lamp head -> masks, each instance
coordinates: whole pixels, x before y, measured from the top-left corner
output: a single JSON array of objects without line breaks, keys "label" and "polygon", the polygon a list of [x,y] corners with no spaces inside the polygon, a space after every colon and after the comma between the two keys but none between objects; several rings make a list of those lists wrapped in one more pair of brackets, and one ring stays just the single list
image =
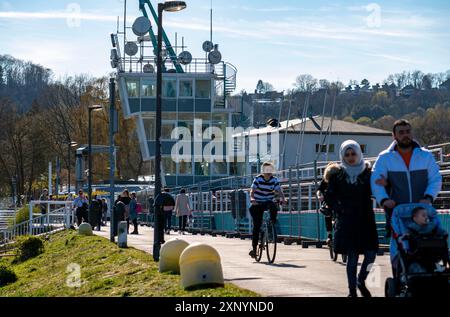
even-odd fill
[{"label": "lamp head", "polygon": [[185,1],[167,1],[163,3],[163,10],[169,12],[177,12],[185,9],[187,6]]}]

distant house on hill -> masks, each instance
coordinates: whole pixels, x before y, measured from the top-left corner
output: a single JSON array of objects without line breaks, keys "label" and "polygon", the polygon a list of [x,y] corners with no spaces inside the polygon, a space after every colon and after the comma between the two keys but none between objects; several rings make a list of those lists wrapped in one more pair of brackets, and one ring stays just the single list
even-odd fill
[{"label": "distant house on hill", "polygon": [[418,91],[415,87],[411,85],[408,85],[402,89],[400,93],[401,95],[402,96],[407,98],[413,95]]}]

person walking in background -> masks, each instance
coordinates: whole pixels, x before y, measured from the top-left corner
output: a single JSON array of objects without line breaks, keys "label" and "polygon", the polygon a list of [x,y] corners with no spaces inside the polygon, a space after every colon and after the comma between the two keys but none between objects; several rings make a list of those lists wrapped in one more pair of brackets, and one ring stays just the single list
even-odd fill
[{"label": "person walking in background", "polygon": [[128,189],[125,189],[120,196],[119,199],[124,205],[125,207],[125,212],[124,217],[125,217],[124,221],[128,221],[127,222],[129,228],[129,224],[130,218],[129,220],[130,208],[131,198]]},{"label": "person walking in background", "polygon": [[97,198],[97,195],[94,195],[90,205],[89,208],[89,222],[93,230],[96,226],[97,228],[97,230],[100,231],[99,226],[99,216],[101,213],[101,204]]},{"label": "person walking in background", "polygon": [[139,235],[138,231],[137,212],[137,208],[138,206],[136,193],[132,193],[131,195],[130,210],[129,217],[129,221],[127,221],[128,229],[127,229],[129,233],[129,229],[130,221],[132,222],[134,227],[134,231],[130,233],[133,235]]},{"label": "person walking in background", "polygon": [[[335,251],[341,254],[347,254],[347,274],[349,293],[349,297],[357,297],[357,287],[364,297],[371,297],[369,290],[364,286],[369,273],[370,267],[375,261],[379,245],[372,199],[370,180],[371,180],[371,169],[370,164],[365,162],[360,146],[357,142],[350,140],[343,143],[340,149],[341,162],[338,173],[333,174],[329,179],[328,187],[324,194],[326,204],[336,213],[336,226],[333,240]],[[358,261],[361,254],[365,256],[358,277],[357,275]]]},{"label": "person walking in background", "polygon": [[115,200],[114,206],[112,211],[114,214],[114,221],[115,222],[111,221],[111,226],[113,226],[113,232],[114,236],[118,236],[118,224],[126,219],[126,210],[124,202],[122,202],[120,195],[116,201]]},{"label": "person walking in background", "polygon": [[186,226],[188,218],[191,214],[191,209],[189,203],[189,198],[186,194],[186,190],[182,188],[179,195],[177,195],[175,205],[175,213],[179,220],[179,233],[184,235],[185,234]]},{"label": "person walking in background", "polygon": [[[44,189],[42,192],[42,193],[39,198],[39,201],[49,201],[48,189]],[[43,203],[40,204],[41,214],[44,215],[47,213],[47,204]]]},{"label": "person walking in background", "polygon": [[102,225],[105,226],[107,225],[108,206],[107,202],[105,198],[103,198],[102,201]]},{"label": "person walking in background", "polygon": [[170,195],[170,190],[168,187],[164,187],[164,192],[166,193],[165,198],[164,210],[165,216],[165,232],[166,234],[170,234],[171,229],[173,212],[175,205],[175,201],[171,194]]},{"label": "person walking in background", "polygon": [[98,212],[96,216],[97,224],[97,230],[100,231],[101,231],[102,222],[103,214],[103,204],[102,199],[98,198],[97,199],[98,207]]},{"label": "person walking in background", "polygon": [[83,218],[86,222],[87,218],[85,214],[85,210],[87,203],[88,205],[88,200],[85,196],[82,190],[80,190],[78,194],[78,197],[74,199],[73,204],[73,208],[76,208],[77,225],[80,226],[83,221]]}]

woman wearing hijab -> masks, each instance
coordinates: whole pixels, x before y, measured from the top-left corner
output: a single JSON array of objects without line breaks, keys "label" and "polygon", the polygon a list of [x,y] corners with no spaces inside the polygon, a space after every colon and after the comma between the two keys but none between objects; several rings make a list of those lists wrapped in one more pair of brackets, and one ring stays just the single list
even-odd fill
[{"label": "woman wearing hijab", "polygon": [[[334,247],[337,253],[348,254],[347,271],[349,297],[357,297],[357,287],[364,297],[372,297],[365,285],[365,281],[370,271],[370,266],[374,263],[378,249],[378,237],[372,200],[372,196],[370,184],[371,174],[370,164],[365,162],[360,146],[357,142],[350,140],[343,143],[340,149],[340,158],[339,171],[330,178],[325,197],[326,202],[336,214],[336,224],[334,240]],[[360,254],[365,256],[358,277],[356,272]]]}]

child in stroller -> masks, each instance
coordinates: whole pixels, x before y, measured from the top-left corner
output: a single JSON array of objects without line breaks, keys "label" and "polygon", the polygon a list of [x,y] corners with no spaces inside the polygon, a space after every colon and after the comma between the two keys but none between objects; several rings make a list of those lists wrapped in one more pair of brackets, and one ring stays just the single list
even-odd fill
[{"label": "child in stroller", "polygon": [[425,291],[430,295],[430,289],[447,293],[449,290],[450,273],[449,264],[448,235],[442,227],[435,209],[429,205],[419,204],[412,204],[410,205],[400,205],[394,211],[392,217],[392,227],[393,235],[391,241],[391,259],[394,278],[387,279],[385,291],[387,296],[408,296],[421,293],[421,291]]}]

